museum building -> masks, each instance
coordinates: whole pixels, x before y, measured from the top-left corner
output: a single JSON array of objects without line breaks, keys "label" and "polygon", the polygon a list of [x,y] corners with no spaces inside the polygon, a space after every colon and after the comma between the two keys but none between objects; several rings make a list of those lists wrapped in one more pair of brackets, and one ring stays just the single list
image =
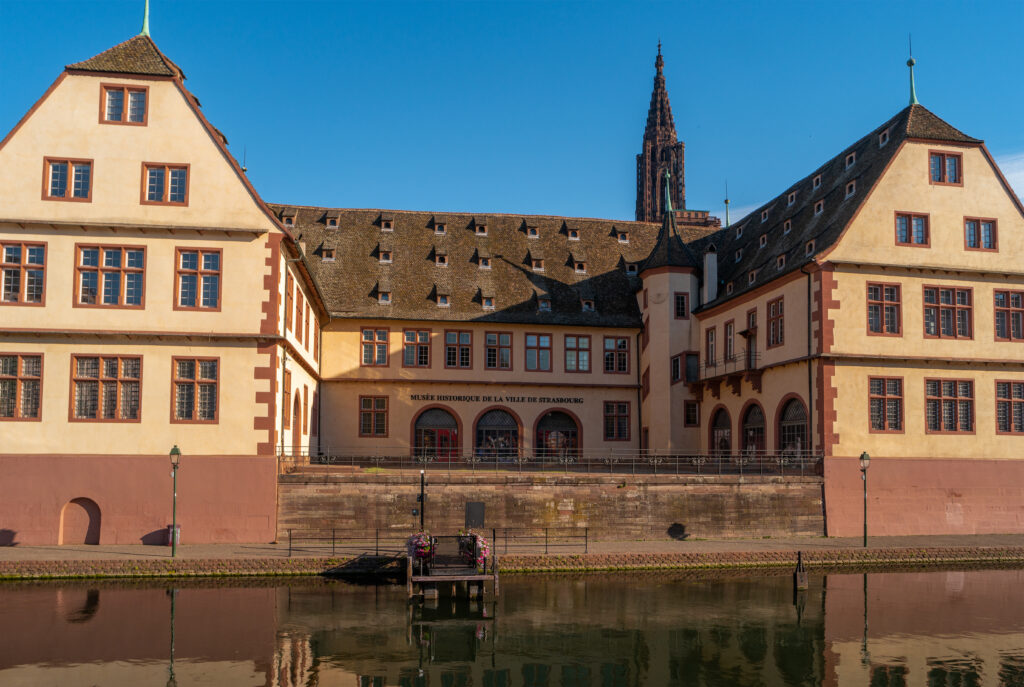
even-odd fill
[{"label": "museum building", "polygon": [[732,224],[685,206],[684,144],[677,139],[660,50],[637,170],[636,221],[528,215],[315,207],[264,203],[184,82],[184,75],[145,32],[99,55],[69,66],[0,144],[2,277],[0,340],[0,420],[4,431],[0,526],[25,543],[156,541],[163,529],[168,448],[180,444],[191,541],[268,541],[277,532],[277,474],[301,464],[404,456],[456,463],[594,462],[612,456],[697,461],[811,466],[823,476],[827,535],[856,534],[860,525],[860,454],[872,455],[874,532],[1024,532],[1024,468],[1017,445],[1024,435],[1024,275],[1018,264],[1024,236],[1024,209],[982,142],[950,126],[917,102],[911,70],[911,103],[751,213]]}]

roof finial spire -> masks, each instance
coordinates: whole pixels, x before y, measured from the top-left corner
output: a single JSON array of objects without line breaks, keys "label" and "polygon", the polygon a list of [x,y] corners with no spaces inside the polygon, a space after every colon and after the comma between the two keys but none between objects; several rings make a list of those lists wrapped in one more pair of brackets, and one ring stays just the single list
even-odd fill
[{"label": "roof finial spire", "polygon": [[658,48],[656,60],[655,64],[658,76],[662,74],[663,66],[664,63],[661,51],[661,42],[659,37],[658,44]]},{"label": "roof finial spire", "polygon": [[728,190],[728,183],[726,179],[725,184],[725,196],[724,202],[725,204],[726,226],[727,229],[730,225],[729,212],[729,208],[730,202]]},{"label": "roof finial spire", "polygon": [[144,21],[139,35],[150,36],[149,25],[149,0],[145,0]]},{"label": "roof finial spire", "polygon": [[908,33],[908,40],[909,58],[906,65],[909,67],[910,89],[910,105],[915,105],[919,104],[916,94],[914,75],[914,66],[916,62],[912,56],[912,40],[910,35]]},{"label": "roof finial spire", "polygon": [[671,215],[673,211],[671,197],[671,173],[667,168],[664,175],[665,179],[665,211],[666,215]]}]

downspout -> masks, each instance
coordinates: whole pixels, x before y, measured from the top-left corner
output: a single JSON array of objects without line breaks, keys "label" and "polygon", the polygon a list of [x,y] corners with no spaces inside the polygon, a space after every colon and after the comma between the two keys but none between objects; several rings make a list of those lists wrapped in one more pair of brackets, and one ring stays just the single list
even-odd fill
[{"label": "downspout", "polygon": [[636,343],[635,347],[636,353],[636,375],[637,383],[636,387],[637,401],[637,412],[639,441],[639,445],[643,448],[643,429],[642,388],[640,382],[642,376],[641,365],[641,346],[643,334],[643,322],[641,322],[641,332],[636,335]]},{"label": "downspout", "polygon": [[807,275],[807,391],[808,417],[808,448],[813,451],[814,437],[813,427],[814,419],[813,380],[812,337],[812,273],[805,270],[807,266],[814,263],[813,258],[799,268],[801,272]]}]

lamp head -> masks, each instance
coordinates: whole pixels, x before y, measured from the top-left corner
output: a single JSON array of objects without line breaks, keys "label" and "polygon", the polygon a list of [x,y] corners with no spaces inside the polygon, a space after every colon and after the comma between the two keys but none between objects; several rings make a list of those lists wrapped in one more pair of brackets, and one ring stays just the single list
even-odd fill
[{"label": "lamp head", "polygon": [[173,467],[177,468],[180,464],[181,452],[176,443],[172,448],[169,453],[170,460]]},{"label": "lamp head", "polygon": [[871,458],[867,452],[863,452],[860,456],[859,462],[861,471],[866,471],[869,467]]}]

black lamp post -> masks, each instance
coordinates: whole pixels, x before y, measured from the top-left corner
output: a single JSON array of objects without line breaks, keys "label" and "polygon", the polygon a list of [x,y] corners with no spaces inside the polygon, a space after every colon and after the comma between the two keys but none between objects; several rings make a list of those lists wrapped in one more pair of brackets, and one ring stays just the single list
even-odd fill
[{"label": "black lamp post", "polygon": [[420,519],[420,532],[424,531],[425,494],[425,470],[421,469],[420,474],[421,478],[420,483],[420,497],[419,495],[420,507],[419,511]]},{"label": "black lamp post", "polygon": [[172,557],[176,556],[177,535],[176,516],[176,507],[177,491],[176,487],[177,481],[177,473],[180,466],[181,451],[175,443],[169,453],[172,469],[173,486],[172,487],[173,492],[172,501],[172,522],[171,533]]},{"label": "black lamp post", "polygon": [[860,459],[860,470],[862,474],[864,500],[863,537],[863,546],[867,548],[867,494],[866,477],[871,458],[867,452],[862,452]]}]

